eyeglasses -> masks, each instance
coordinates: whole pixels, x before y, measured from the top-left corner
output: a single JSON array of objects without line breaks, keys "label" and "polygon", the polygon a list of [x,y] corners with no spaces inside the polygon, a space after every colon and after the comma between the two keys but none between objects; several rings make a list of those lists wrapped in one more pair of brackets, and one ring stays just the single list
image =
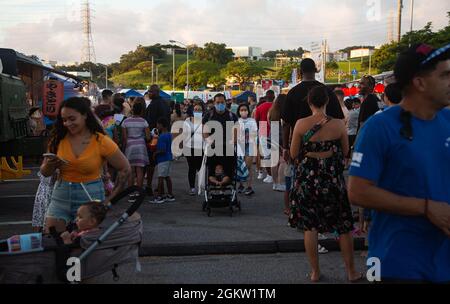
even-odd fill
[{"label": "eyeglasses", "polygon": [[412,142],[413,138],[413,132],[411,120],[412,116],[411,113],[412,112],[406,111],[402,109],[402,111],[400,115],[400,120],[402,124],[402,126],[400,130],[400,135],[405,138]]},{"label": "eyeglasses", "polygon": [[444,53],[449,50],[450,50],[450,44],[445,45],[445,46],[433,51],[431,54],[429,54],[427,58],[421,62],[421,65],[424,65],[433,59]]}]

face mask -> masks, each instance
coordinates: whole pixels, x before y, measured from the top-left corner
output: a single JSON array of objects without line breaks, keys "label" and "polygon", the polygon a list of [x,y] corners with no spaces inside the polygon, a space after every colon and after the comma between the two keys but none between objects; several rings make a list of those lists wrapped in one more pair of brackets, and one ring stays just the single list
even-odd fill
[{"label": "face mask", "polygon": [[193,114],[195,119],[201,119],[202,117],[202,112],[194,112]]},{"label": "face mask", "polygon": [[240,112],[240,114],[241,118],[245,118],[244,119],[248,117],[248,111],[244,111]]},{"label": "face mask", "polygon": [[218,112],[224,112],[226,108],[226,105],[222,103],[220,104],[216,104],[215,107]]}]

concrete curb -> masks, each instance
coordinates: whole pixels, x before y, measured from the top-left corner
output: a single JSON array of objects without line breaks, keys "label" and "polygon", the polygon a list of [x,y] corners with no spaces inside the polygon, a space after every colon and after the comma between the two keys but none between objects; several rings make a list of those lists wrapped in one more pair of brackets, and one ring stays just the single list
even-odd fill
[{"label": "concrete curb", "polygon": [[[229,254],[269,254],[278,253],[301,252],[305,252],[304,241],[302,239],[298,240],[270,241],[240,242],[220,242],[198,243],[166,244],[142,245],[139,252],[140,257],[159,256],[183,256],[206,255]],[[338,242],[333,239],[319,240],[320,244],[330,251],[340,251]],[[354,250],[365,250],[364,238],[354,238]]]}]

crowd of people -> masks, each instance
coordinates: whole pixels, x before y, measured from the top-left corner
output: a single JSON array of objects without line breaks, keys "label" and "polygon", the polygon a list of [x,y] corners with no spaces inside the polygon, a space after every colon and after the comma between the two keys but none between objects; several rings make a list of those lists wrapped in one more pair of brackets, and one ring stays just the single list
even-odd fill
[{"label": "crowd of people", "polygon": [[[290,225],[304,232],[305,249],[311,266],[310,280],[317,283],[321,278],[318,254],[327,251],[317,242],[322,234],[333,233],[339,241],[349,282],[360,281],[364,276],[356,271],[354,263],[353,235],[358,225],[360,232],[368,233],[369,257],[377,257],[382,262],[382,279],[445,282],[450,281],[450,117],[449,105],[450,71],[449,47],[438,50],[418,44],[399,56],[394,72],[395,80],[387,85],[381,98],[374,93],[375,79],[368,75],[360,79],[360,95],[346,98],[341,88],[332,89],[315,80],[316,64],[312,59],[305,59],[300,63],[301,82],[284,95],[268,90],[263,98],[249,97],[247,102],[238,103],[218,93],[212,101],[188,100],[179,104],[162,99],[159,94],[159,87],[153,84],[143,98],[127,99],[109,90],[102,91],[102,102],[92,110],[84,98],[69,98],[61,106],[49,146],[49,155],[45,158],[40,170],[41,182],[37,197],[33,222],[37,227],[55,226],[61,232],[66,224],[75,220],[80,207],[86,202],[98,200],[106,202],[123,189],[132,185],[144,186],[150,202],[158,204],[175,200],[174,192],[185,191],[193,196],[199,193],[197,176],[201,169],[206,145],[218,155],[213,171],[209,172],[208,181],[215,186],[222,186],[237,178],[238,192],[247,196],[258,195],[254,189],[255,178],[271,185],[273,190],[284,193],[279,197]],[[171,178],[172,161],[184,156],[187,163],[186,190],[174,189]],[[233,124],[231,141],[237,148],[237,158],[226,157],[230,141],[227,132],[229,123]],[[222,134],[209,125],[211,121],[222,127]],[[175,141],[180,143],[181,152],[173,150]],[[343,173],[349,169],[348,185]],[[152,181],[156,170],[157,188]]]}]

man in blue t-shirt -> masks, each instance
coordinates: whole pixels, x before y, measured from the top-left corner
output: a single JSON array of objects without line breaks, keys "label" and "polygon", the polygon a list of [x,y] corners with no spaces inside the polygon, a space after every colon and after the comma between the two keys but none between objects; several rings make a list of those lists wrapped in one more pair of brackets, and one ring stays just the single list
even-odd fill
[{"label": "man in blue t-shirt", "polygon": [[450,110],[445,108],[450,105],[450,44],[436,51],[423,43],[412,47],[400,55],[395,66],[394,72],[398,86],[402,89],[404,98],[399,106],[390,107],[382,113],[369,119],[363,127],[358,137],[352,162],[348,187],[350,200],[353,204],[374,210],[372,226],[369,235],[369,258],[378,258],[380,261],[382,281],[391,281],[450,282]]}]

